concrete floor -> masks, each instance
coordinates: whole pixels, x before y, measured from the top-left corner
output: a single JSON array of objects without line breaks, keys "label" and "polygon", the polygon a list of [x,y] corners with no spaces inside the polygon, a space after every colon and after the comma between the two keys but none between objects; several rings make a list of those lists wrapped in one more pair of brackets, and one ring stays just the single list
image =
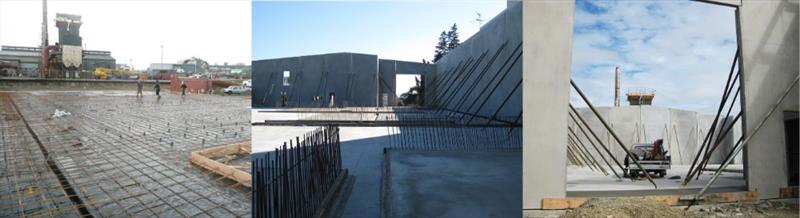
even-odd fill
[{"label": "concrete floor", "polygon": [[[143,99],[135,98],[135,91],[37,91],[15,92],[0,92],[0,152],[2,156],[0,163],[0,216],[36,216],[73,217],[81,215],[75,200],[81,201],[89,214],[100,217],[119,216],[150,217],[219,217],[250,216],[250,191],[189,163],[188,156],[191,151],[212,146],[250,140],[248,98],[238,96],[192,95],[183,97],[166,92],[159,100],[149,91]],[[51,118],[56,108],[72,114],[63,117]],[[67,196],[65,185],[75,190],[75,196]],[[59,169],[64,182],[60,182],[52,167]],[[31,126],[29,131],[22,118]]]},{"label": "concrete floor", "polygon": [[390,150],[389,155],[389,168],[388,187],[385,191],[386,198],[389,202],[388,217],[519,217],[522,204],[522,177],[521,152],[504,151],[492,152],[470,152],[448,151],[444,152],[416,151],[398,151]]},{"label": "concrete floor", "polygon": [[[609,170],[609,175],[605,175],[601,172],[597,171],[592,171],[587,167],[569,166],[567,172],[567,197],[608,196],[635,196],[642,195],[683,194],[695,194],[703,187],[713,174],[713,172],[707,172],[701,175],[699,180],[691,180],[689,184],[685,187],[680,184],[688,171],[689,166],[682,165],[678,165],[669,170],[664,178],[653,178],[659,188],[657,191],[647,179],[640,179],[632,181],[630,178],[619,179]],[[732,173],[723,172],[708,192],[742,191],[747,189],[744,178],[741,173]],[[731,165],[731,168],[741,168],[741,165]],[[680,176],[682,179],[668,179],[674,176]],[[618,168],[616,172],[621,172]]]},{"label": "concrete floor", "polygon": [[[352,189],[347,197],[346,203],[341,213],[342,217],[380,217],[381,210],[380,205],[381,175],[383,155],[382,157],[383,148],[389,144],[389,139],[387,135],[387,127],[340,127],[340,134],[342,161],[342,166],[348,170],[353,182]],[[259,126],[253,126],[253,152],[266,151],[271,151],[278,145],[282,145],[286,141],[307,132],[312,131],[315,127],[260,126]]]},{"label": "concrete floor", "polygon": [[[391,149],[389,189],[383,189],[383,148],[406,148],[398,145],[426,143],[431,146],[441,146],[441,143],[462,145],[466,143],[481,144],[491,140],[475,140],[482,135],[494,135],[485,129],[476,132],[442,131],[438,129],[373,127],[342,127],[340,131],[343,168],[348,168],[353,184],[347,195],[345,206],[340,213],[342,217],[379,217],[383,215],[382,190],[391,207],[387,215],[398,217],[495,217],[520,216],[522,159],[519,149],[512,149],[517,142],[511,142],[511,146],[481,151],[468,147],[469,152],[462,151],[465,146],[448,146],[449,151],[420,151],[416,149],[402,150]],[[669,193],[695,193],[709,176],[705,175],[685,188],[678,185],[677,180],[655,179],[662,190],[655,191],[647,180],[632,181],[628,179],[619,181],[611,174],[607,176],[581,167],[569,166],[567,172],[567,192],[569,197],[586,196],[646,195]],[[315,129],[308,126],[253,126],[253,151],[270,151],[285,141]],[[740,173],[725,173],[710,192],[739,190],[745,186]],[[291,113],[258,113],[254,110],[250,121],[303,119],[315,116],[312,112],[301,116]],[[688,167],[676,166],[667,176],[684,175]],[[459,134],[442,141],[442,134]],[[499,136],[507,136],[507,131],[501,130]],[[495,140],[505,138],[495,136]]]},{"label": "concrete floor", "polygon": [[[381,198],[383,161],[383,149],[401,144],[426,144],[441,143],[448,144],[459,143],[463,144],[467,141],[465,132],[446,129],[378,127],[341,127],[340,131],[342,159],[343,168],[348,169],[351,177],[352,185],[346,196],[346,203],[339,213],[344,217],[380,217],[382,212]],[[304,126],[253,126],[253,152],[270,151],[285,141],[292,139],[314,129],[316,127]],[[260,113],[253,109],[251,122],[262,122],[266,120],[281,120],[314,119],[320,116],[336,119],[362,119],[360,114],[354,115],[318,114],[310,113],[299,115],[292,113]],[[448,141],[434,140],[436,133],[457,134],[463,134]],[[499,138],[507,136],[509,131],[503,130],[493,131],[477,128],[474,133],[481,131],[485,133],[491,132]],[[453,202],[451,215],[456,215],[455,210],[469,203],[461,204],[457,203],[459,199],[452,199],[442,198]],[[499,172],[521,172],[521,164],[516,164],[518,170],[498,171]],[[418,213],[417,208],[408,208],[411,214]],[[442,168],[432,168],[431,171],[446,170]],[[521,178],[507,181],[521,182]],[[518,205],[512,214],[517,213],[520,206]],[[400,177],[411,176],[411,174],[404,174]],[[498,150],[508,149],[506,148],[494,148]],[[515,201],[521,203],[521,197]],[[412,140],[415,136],[419,136],[416,140]],[[445,158],[444,162],[451,161]],[[460,159],[464,162],[469,159]]]}]

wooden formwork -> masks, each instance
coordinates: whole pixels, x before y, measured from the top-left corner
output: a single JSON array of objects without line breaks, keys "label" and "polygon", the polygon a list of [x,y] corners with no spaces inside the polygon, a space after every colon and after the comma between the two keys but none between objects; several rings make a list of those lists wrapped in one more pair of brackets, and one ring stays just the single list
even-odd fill
[{"label": "wooden formwork", "polygon": [[241,166],[230,165],[226,164],[237,155],[249,155],[251,151],[251,141],[217,146],[191,152],[189,158],[191,163],[195,164],[215,173],[235,181],[244,186],[248,187],[252,187],[252,175],[247,171],[240,170]]}]

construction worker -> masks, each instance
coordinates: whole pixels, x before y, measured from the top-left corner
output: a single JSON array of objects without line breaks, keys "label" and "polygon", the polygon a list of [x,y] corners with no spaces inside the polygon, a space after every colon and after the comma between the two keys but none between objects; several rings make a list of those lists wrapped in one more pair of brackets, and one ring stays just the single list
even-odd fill
[{"label": "construction worker", "polygon": [[143,89],[143,85],[141,80],[137,80],[137,97],[143,97],[143,92],[142,94]]},{"label": "construction worker", "polygon": [[282,107],[286,107],[288,103],[288,97],[286,92],[281,92],[281,105]]},{"label": "construction worker", "polygon": [[160,99],[160,84],[159,80],[156,80],[156,83],[154,87],[156,94]]},{"label": "construction worker", "polygon": [[185,79],[184,82],[183,80],[181,86],[182,92],[182,96],[185,96],[187,87]]},{"label": "construction worker", "polygon": [[660,160],[664,158],[662,151],[663,151],[663,147],[662,149],[663,143],[663,139],[657,139],[653,144],[653,148],[651,152],[653,159]]}]

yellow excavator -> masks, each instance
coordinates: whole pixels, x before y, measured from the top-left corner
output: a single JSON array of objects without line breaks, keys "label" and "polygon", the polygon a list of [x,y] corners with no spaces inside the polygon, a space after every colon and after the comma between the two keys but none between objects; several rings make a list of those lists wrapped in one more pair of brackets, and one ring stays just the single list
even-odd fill
[{"label": "yellow excavator", "polygon": [[99,67],[94,69],[93,76],[95,79],[106,80],[110,77],[112,76],[115,78],[122,78],[126,77],[130,75],[130,71],[123,69],[112,69]]},{"label": "yellow excavator", "polygon": [[111,69],[99,67],[97,69],[96,67],[93,73],[93,76],[95,79],[106,80],[108,79],[108,74],[112,72],[112,69]]}]

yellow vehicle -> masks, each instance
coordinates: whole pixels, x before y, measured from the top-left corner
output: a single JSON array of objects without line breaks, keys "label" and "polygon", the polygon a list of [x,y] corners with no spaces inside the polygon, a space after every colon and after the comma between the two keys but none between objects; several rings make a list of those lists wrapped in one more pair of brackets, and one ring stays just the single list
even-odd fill
[{"label": "yellow vehicle", "polygon": [[93,73],[94,78],[103,80],[107,80],[108,78],[108,74],[111,73],[112,69],[98,67],[97,69],[96,67]]}]

